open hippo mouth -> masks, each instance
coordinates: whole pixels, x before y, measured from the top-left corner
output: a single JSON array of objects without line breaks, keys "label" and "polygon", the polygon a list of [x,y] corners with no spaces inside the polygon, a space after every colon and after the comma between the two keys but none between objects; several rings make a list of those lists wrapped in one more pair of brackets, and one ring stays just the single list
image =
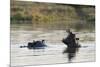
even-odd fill
[{"label": "open hippo mouth", "polygon": [[[70,48],[74,48],[81,47],[78,42],[79,38],[78,39],[77,37],[75,42],[71,41],[70,41],[65,38],[66,39],[62,39],[62,42]],[[77,43],[76,44],[76,42],[77,42]]]}]

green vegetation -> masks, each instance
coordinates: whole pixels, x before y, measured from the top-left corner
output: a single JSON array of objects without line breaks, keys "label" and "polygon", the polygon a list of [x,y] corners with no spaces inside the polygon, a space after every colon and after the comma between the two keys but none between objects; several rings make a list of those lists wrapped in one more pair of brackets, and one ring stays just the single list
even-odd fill
[{"label": "green vegetation", "polygon": [[74,28],[78,30],[85,29],[90,29],[94,30],[95,28],[95,6],[90,6],[74,5],[67,5],[63,4],[51,3],[44,3],[32,2],[18,1],[14,1],[12,0],[11,3],[11,24],[24,24],[26,23],[36,25],[42,25],[48,27],[56,27],[64,29],[68,27],[70,28]]}]

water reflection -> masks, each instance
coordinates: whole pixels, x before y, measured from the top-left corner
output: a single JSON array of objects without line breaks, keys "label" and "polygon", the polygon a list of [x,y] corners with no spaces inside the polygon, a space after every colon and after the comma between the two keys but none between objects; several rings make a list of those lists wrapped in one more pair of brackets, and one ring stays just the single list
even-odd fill
[{"label": "water reflection", "polygon": [[68,59],[69,64],[72,60],[76,55],[76,54],[79,50],[79,48],[68,48],[70,47],[66,48],[65,49],[63,52],[63,54],[66,54]]},{"label": "water reflection", "polygon": [[[88,46],[87,48],[81,47],[83,48],[66,48],[66,44],[65,46],[61,41],[62,38],[66,36],[66,32],[63,32],[66,30],[55,30],[51,31],[53,30],[46,31],[38,30],[34,30],[32,26],[30,25],[16,25],[11,28],[11,64],[12,66],[21,65],[31,65],[48,64],[60,63],[77,62],[94,61],[95,59],[95,45],[94,41],[88,42],[83,41],[81,42],[81,46]],[[32,42],[34,38],[35,40],[37,40],[35,41],[45,39],[46,41],[46,45],[48,46],[43,49],[28,49],[27,47],[23,48],[19,48],[19,46],[27,46],[28,42]],[[84,33],[80,32],[78,37],[79,37],[84,40],[83,37],[88,38],[87,36],[93,36],[94,38],[94,33]],[[77,53],[78,51],[78,55]]]}]

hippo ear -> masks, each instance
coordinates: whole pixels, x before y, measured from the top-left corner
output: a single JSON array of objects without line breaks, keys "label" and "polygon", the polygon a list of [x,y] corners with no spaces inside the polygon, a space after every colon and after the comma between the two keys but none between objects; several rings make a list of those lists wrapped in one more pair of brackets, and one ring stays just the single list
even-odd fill
[{"label": "hippo ear", "polygon": [[41,41],[46,41],[44,39]]}]

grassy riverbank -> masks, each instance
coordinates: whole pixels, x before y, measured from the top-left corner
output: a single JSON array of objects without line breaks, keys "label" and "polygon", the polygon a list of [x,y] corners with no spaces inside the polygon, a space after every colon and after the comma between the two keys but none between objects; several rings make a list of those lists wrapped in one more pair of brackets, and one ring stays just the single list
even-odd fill
[{"label": "grassy riverbank", "polygon": [[54,28],[59,28],[63,29],[68,28],[73,28],[78,30],[85,29],[89,29],[94,30],[95,26],[95,6],[77,5],[68,5],[64,4],[50,3],[44,3],[34,2],[18,1],[14,1],[12,0],[11,3],[11,15],[10,20],[11,18],[11,24],[33,24],[34,26],[38,26],[36,25],[40,26],[40,25],[47,28],[51,27]]}]

